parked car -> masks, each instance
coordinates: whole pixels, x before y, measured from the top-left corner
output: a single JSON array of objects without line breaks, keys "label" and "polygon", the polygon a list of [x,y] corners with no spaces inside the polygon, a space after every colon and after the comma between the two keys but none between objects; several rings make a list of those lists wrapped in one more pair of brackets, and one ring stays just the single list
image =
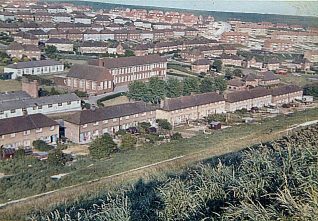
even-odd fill
[{"label": "parked car", "polygon": [[128,127],[130,128],[126,129],[126,132],[133,134],[138,134],[139,132],[137,127]]}]

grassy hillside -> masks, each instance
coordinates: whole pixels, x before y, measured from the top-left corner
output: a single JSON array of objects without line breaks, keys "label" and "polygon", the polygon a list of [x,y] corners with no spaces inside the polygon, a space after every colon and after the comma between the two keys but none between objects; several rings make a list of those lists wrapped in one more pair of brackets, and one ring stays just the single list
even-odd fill
[{"label": "grassy hillside", "polygon": [[65,204],[56,208],[50,213],[39,213],[31,215],[31,220],[73,221],[78,220],[165,220],[278,220],[318,220],[318,186],[317,182],[318,176],[318,125],[309,128],[300,130],[289,136],[274,141],[256,145],[244,151],[203,162],[182,172],[153,178],[147,181],[140,180],[131,186],[124,186],[112,191],[102,191],[99,195],[89,199],[84,199],[74,204]]},{"label": "grassy hillside", "polygon": [[[299,16],[280,15],[268,14],[246,13],[227,12],[207,11],[192,10],[178,9],[167,8],[155,7],[137,6],[105,3],[97,2],[75,1],[68,1],[62,0],[61,2],[69,2],[78,5],[88,5],[96,9],[109,9],[119,7],[131,8],[152,9],[157,9],[165,11],[173,10],[176,11],[184,11],[191,12],[198,15],[210,15],[214,16],[216,20],[222,21],[226,21],[226,20],[235,18],[244,21],[258,22],[265,21],[276,23],[297,24],[307,26],[318,26],[318,17],[313,17],[305,16],[307,17]],[[51,2],[56,2],[59,0],[48,1]]]}]

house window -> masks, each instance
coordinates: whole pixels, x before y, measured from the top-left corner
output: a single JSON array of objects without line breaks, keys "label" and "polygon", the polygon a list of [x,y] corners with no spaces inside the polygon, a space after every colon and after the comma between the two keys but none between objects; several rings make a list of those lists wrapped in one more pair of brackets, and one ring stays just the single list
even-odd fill
[{"label": "house window", "polygon": [[10,135],[11,139],[12,138],[16,136],[16,135],[17,134],[13,133],[11,134]]},{"label": "house window", "polygon": [[11,113],[15,113],[16,111],[17,110],[13,109],[12,108]]},{"label": "house window", "polygon": [[25,136],[30,134],[30,130],[26,130],[28,131],[24,131],[24,134]]},{"label": "house window", "polygon": [[129,116],[126,116],[125,119],[129,119]]},{"label": "house window", "polygon": [[99,122],[96,122],[92,125],[97,126],[99,125]]},{"label": "house window", "polygon": [[36,133],[41,133],[42,132],[42,128],[38,128],[37,130],[36,128]]},{"label": "house window", "polygon": [[58,106],[62,106],[62,103],[58,103]]},{"label": "house window", "polygon": [[6,137],[3,135],[2,134],[1,139],[4,139]]},{"label": "house window", "polygon": [[38,109],[42,109],[42,106],[40,105],[39,104]]},{"label": "house window", "polygon": [[113,119],[113,122],[116,122],[117,120],[118,119]]},{"label": "house window", "polygon": [[36,110],[37,107],[35,106],[34,105],[33,110]]},{"label": "house window", "polygon": [[51,126],[50,129],[52,132],[55,128],[55,126]]},{"label": "house window", "polygon": [[48,108],[52,108],[53,105],[52,104],[48,104]]},{"label": "house window", "polygon": [[81,127],[86,128],[87,128],[87,124],[85,124]]},{"label": "house window", "polygon": [[68,104],[66,105],[71,105],[71,101],[70,101],[66,103]]},{"label": "house window", "polygon": [[0,115],[4,114],[4,111],[0,111]]},{"label": "house window", "polygon": [[104,120],[103,123],[106,124],[108,123],[108,120]]}]

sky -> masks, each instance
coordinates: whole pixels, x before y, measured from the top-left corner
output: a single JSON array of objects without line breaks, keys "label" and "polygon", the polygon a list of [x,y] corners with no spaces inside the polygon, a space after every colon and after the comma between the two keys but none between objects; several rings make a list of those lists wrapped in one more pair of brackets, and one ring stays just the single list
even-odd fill
[{"label": "sky", "polygon": [[266,1],[264,0],[249,0],[245,1],[239,0],[85,0],[87,1],[102,2],[109,3],[124,4],[133,5],[152,6],[167,7],[187,9],[204,10],[215,11],[238,12],[244,12],[268,14],[298,15],[303,16],[318,16],[318,0],[314,1],[309,1],[307,0],[303,1],[289,0],[291,1],[273,0]]}]

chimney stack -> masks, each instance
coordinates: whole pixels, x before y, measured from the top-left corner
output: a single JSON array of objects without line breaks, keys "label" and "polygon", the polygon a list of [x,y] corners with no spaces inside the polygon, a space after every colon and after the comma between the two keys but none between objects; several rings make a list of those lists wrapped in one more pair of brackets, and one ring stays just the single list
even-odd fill
[{"label": "chimney stack", "polygon": [[22,80],[22,90],[29,94],[31,97],[36,98],[39,96],[39,91],[38,93],[39,87],[39,85],[37,80],[35,80],[31,82],[28,79],[24,78]]}]

